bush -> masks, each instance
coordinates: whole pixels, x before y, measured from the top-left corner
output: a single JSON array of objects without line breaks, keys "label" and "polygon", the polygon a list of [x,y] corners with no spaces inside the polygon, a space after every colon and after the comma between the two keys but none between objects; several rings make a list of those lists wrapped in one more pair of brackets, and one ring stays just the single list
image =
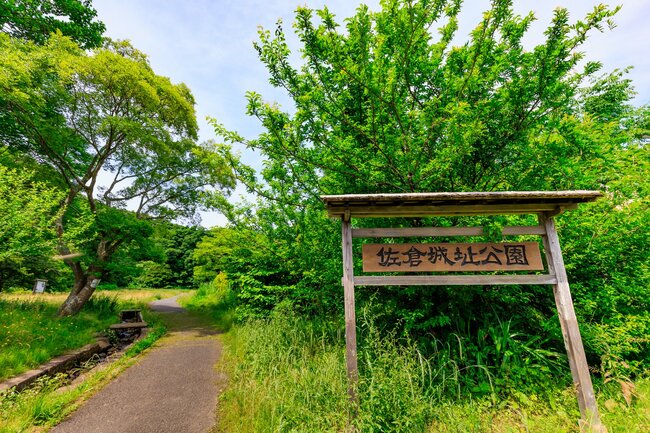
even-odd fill
[{"label": "bush", "polygon": [[223,331],[227,331],[232,325],[234,318],[234,311],[236,303],[236,297],[234,293],[230,288],[226,275],[220,272],[211,283],[201,283],[194,296],[180,300],[186,308],[208,314],[212,319],[216,327]]},{"label": "bush", "polygon": [[172,272],[169,266],[166,264],[157,263],[152,261],[144,261],[137,264],[137,266],[141,271],[140,275],[135,278],[133,283],[136,287],[147,288],[167,288],[171,287],[173,276]]}]

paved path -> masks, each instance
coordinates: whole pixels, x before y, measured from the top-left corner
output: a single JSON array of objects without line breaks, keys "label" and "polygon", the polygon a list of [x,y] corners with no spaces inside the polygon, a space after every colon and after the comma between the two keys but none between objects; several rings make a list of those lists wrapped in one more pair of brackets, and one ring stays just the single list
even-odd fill
[{"label": "paved path", "polygon": [[170,331],[149,353],[91,398],[65,421],[53,429],[52,433],[206,433],[215,425],[215,411],[219,385],[224,382],[213,367],[220,356],[220,346],[213,329],[198,317],[181,308],[176,302],[176,297],[150,303],[152,310],[160,312],[164,317]]}]

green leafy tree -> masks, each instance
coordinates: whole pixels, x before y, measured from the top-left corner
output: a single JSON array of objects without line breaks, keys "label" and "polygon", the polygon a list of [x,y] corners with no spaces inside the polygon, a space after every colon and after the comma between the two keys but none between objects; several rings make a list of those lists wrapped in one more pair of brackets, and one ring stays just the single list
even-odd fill
[{"label": "green leafy tree", "polygon": [[193,276],[195,284],[199,284],[211,282],[220,272],[224,272],[226,267],[233,275],[236,271],[234,266],[227,266],[235,264],[237,256],[233,253],[234,240],[239,232],[230,228],[216,227],[209,230],[196,246],[192,253],[193,260],[195,264],[193,271]]},{"label": "green leafy tree", "polygon": [[151,226],[146,236],[131,240],[122,246],[105,268],[102,281],[120,286],[172,287],[190,288],[197,285],[193,277],[195,264],[194,251],[198,242],[203,238],[206,230],[196,226],[185,226],[165,221],[143,221],[139,221]]},{"label": "green leafy tree", "polygon": [[[264,100],[262,95],[249,91],[247,114],[258,118],[265,131],[250,141],[213,120],[216,132],[227,144],[220,149],[243,183],[260,198],[256,207],[222,206],[237,230],[252,230],[264,239],[265,255],[251,256],[244,273],[253,281],[238,287],[239,297],[255,310],[287,298],[302,311],[323,313],[340,304],[340,225],[326,218],[319,194],[460,191],[595,189],[627,190],[619,179],[631,174],[640,189],[647,188],[647,181],[633,175],[640,165],[621,162],[647,157],[647,107],[637,112],[629,105],[634,92],[624,70],[600,75],[601,64],[587,61],[580,50],[590,33],[613,26],[612,18],[618,9],[599,5],[582,20],[571,21],[566,9],[557,8],[541,44],[525,49],[523,40],[535,16],[513,14],[511,0],[495,0],[464,43],[455,45],[461,2],[452,0],[422,1],[384,0],[376,13],[363,6],[341,26],[327,9],[297,8],[294,28],[300,42],[301,61],[296,62],[280,22],[274,32],[262,29],[254,46],[268,71],[270,83],[286,92],[293,104],[289,110]],[[431,292],[409,287],[381,289],[382,313],[388,323],[399,322],[423,335],[443,327],[468,332],[490,313],[512,318],[540,329],[553,310],[540,288],[510,289],[507,293],[476,287],[461,291],[441,289]],[[647,275],[641,257],[648,252],[643,222],[648,216],[647,203],[629,190],[622,195],[634,201],[634,215],[624,227],[637,227],[638,235],[626,237],[611,219],[609,240],[619,239],[616,250],[631,259],[627,266],[640,266],[641,272],[629,273],[608,260],[613,257],[603,253],[591,263],[600,273],[578,272],[580,242],[568,247],[567,264],[578,281],[594,289],[600,274],[645,276],[621,280],[613,286],[632,297],[635,312],[639,312],[648,296]],[[593,247],[610,241],[588,241],[604,235],[597,223],[618,201],[611,202],[588,209],[596,214],[583,220],[577,213],[572,231]],[[265,160],[259,172],[243,164],[229,146],[245,146],[259,152]],[[452,219],[429,221],[415,219],[372,223],[403,226],[463,223]],[[372,288],[360,288],[358,295],[361,302],[377,294]],[[613,316],[612,308],[598,314]]]},{"label": "green leafy tree", "polygon": [[[291,275],[290,267],[282,262],[288,258],[287,252],[278,249],[271,239],[256,229],[241,226],[236,228],[212,228],[197,245],[193,253],[194,260],[197,264],[194,269],[194,278],[199,283],[211,282],[218,278],[227,278],[241,303],[237,311],[239,318],[266,316],[278,303],[287,298],[295,288],[296,276]],[[322,312],[323,304],[316,304],[318,297],[311,294],[304,301],[309,302],[313,310]],[[301,301],[300,296],[293,292],[292,301],[297,303]]]},{"label": "green leafy tree", "polygon": [[589,320],[586,335],[590,351],[599,355],[602,371],[606,372],[613,378],[624,378],[643,373],[648,367],[650,356],[650,267],[648,261],[650,238],[650,156],[646,143],[632,141],[617,152],[615,160],[606,173],[609,179],[606,186],[604,198],[580,209],[560,221],[560,228],[565,239],[564,248],[577,309]]},{"label": "green leafy tree", "polygon": [[141,287],[150,288],[162,288],[171,287],[170,283],[174,277],[171,269],[166,263],[159,263],[152,261],[147,260],[139,262],[136,266],[140,269],[140,274],[135,279],[133,283],[136,287],[143,288]]},{"label": "green leafy tree", "polygon": [[[262,174],[268,186],[266,194],[298,202],[304,193],[313,197],[323,192],[389,192],[529,189],[548,186],[549,180],[540,174],[556,175],[564,187],[584,187],[585,180],[579,175],[567,180],[556,163],[545,169],[548,160],[535,158],[544,140],[550,140],[555,133],[564,138],[583,122],[575,102],[583,82],[600,68],[599,63],[587,62],[580,72],[576,72],[583,57],[578,50],[590,31],[600,29],[616,11],[599,5],[585,20],[570,24],[567,10],[558,9],[546,34],[546,41],[530,50],[523,49],[522,39],[535,16],[519,17],[512,12],[510,0],[495,1],[464,45],[452,46],[460,10],[460,1],[408,2],[396,0],[382,2],[382,10],[373,14],[363,5],[342,31],[327,8],[315,12],[305,7],[297,9],[295,27],[302,44],[302,67],[292,67],[291,52],[280,24],[274,33],[263,29],[255,46],[273,85],[287,90],[295,105],[295,113],[286,112],[254,92],[248,93],[248,113],[258,118],[267,131],[251,142],[217,128],[227,139],[259,149],[268,160]],[[568,141],[558,143],[553,155],[600,159],[603,143],[591,140],[580,147]],[[438,22],[443,22],[437,41],[429,30]],[[244,169],[240,175],[250,186],[259,189]]]},{"label": "green leafy tree", "polygon": [[[171,84],[169,79],[156,75],[149,66],[146,56],[125,42],[112,42],[92,53],[84,53],[68,38],[55,35],[43,47],[0,34],[0,54],[6,60],[0,67],[0,125],[6,125],[2,144],[17,149],[55,170],[66,188],[66,195],[61,204],[64,214],[56,223],[60,254],[70,256],[74,249],[66,232],[75,211],[89,215],[92,221],[84,238],[89,241],[78,245],[86,252],[81,259],[65,259],[75,276],[74,287],[60,311],[64,315],[75,314],[95,290],[93,281],[100,276],[116,250],[126,242],[147,234],[151,227],[138,221],[142,219],[194,219],[197,211],[214,192],[212,186],[229,186],[232,182],[230,172],[219,157],[207,147],[196,144],[197,128],[192,94],[184,84]],[[128,204],[133,208],[132,213],[119,212]]]},{"label": "green leafy tree", "polygon": [[[19,171],[0,165],[0,229],[0,287],[6,287],[10,285],[29,285],[35,276],[43,277],[47,275],[47,270],[57,267],[52,258],[56,251],[56,236],[53,223],[59,215],[58,205],[65,192],[56,189],[44,182],[36,180],[35,174],[25,169]],[[33,275],[39,269],[44,272],[39,275]]]},{"label": "green leafy tree", "polygon": [[164,222],[156,225],[156,232],[152,240],[159,244],[164,256],[163,261],[171,271],[171,279],[165,283],[169,286],[189,288],[195,286],[195,282],[193,278],[194,267],[196,266],[193,253],[201,239],[204,237],[206,230],[200,227],[190,226],[188,227]]},{"label": "green leafy tree", "polygon": [[58,31],[74,40],[83,48],[92,48],[100,46],[102,42],[102,35],[105,30],[104,23],[95,20],[97,13],[92,7],[90,0],[0,0],[0,27],[1,31],[15,37],[34,41],[39,44],[45,44],[51,33]]},{"label": "green leafy tree", "polygon": [[[371,12],[363,4],[342,30],[326,7],[319,11],[298,7],[294,26],[301,44],[302,65],[295,66],[280,22],[274,33],[262,29],[255,47],[270,76],[272,85],[286,90],[296,108],[289,113],[253,92],[248,93],[248,114],[257,117],[266,131],[250,141],[214,122],[216,132],[227,141],[256,149],[266,158],[260,176],[223,148],[242,182],[265,199],[254,222],[271,238],[280,242],[291,259],[284,261],[296,283],[307,268],[333,282],[338,280],[328,259],[335,253],[315,254],[332,235],[337,225],[323,218],[319,194],[436,191],[584,188],[597,187],[599,169],[607,165],[611,142],[607,134],[615,127],[586,116],[578,101],[582,88],[601,66],[588,61],[579,72],[582,55],[579,50],[590,31],[601,29],[617,11],[599,5],[582,21],[570,23],[566,9],[557,9],[543,43],[527,51],[521,42],[535,16],[531,14],[521,17],[514,14],[509,0],[495,0],[465,44],[452,45],[457,30],[461,1],[416,1],[384,0],[381,11]],[[430,29],[441,23],[437,36]]]}]

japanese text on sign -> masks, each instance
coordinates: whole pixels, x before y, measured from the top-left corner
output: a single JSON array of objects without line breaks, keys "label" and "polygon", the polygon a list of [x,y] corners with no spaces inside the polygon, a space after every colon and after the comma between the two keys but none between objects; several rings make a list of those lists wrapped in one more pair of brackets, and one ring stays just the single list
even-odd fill
[{"label": "japanese text on sign", "polygon": [[411,272],[434,271],[457,271],[468,272],[506,270],[542,270],[543,266],[539,246],[536,242],[521,242],[517,243],[450,243],[428,244],[363,244],[363,272]]}]

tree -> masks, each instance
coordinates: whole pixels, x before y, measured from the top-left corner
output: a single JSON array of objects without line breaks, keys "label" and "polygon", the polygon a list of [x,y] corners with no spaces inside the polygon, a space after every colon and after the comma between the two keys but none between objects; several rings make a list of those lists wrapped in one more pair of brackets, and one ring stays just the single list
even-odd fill
[{"label": "tree", "polygon": [[[634,170],[633,164],[615,164],[622,159],[648,152],[643,142],[637,150],[638,128],[627,125],[639,122],[629,104],[633,89],[621,70],[598,77],[601,64],[585,61],[580,49],[590,33],[614,25],[611,20],[618,9],[598,6],[582,20],[571,22],[566,9],[558,8],[541,44],[527,50],[522,42],[534,17],[532,13],[522,17],[513,14],[511,0],[495,0],[464,44],[454,45],[461,2],[452,0],[422,1],[384,0],[380,11],[371,12],[362,4],[342,29],[327,8],[315,11],[303,6],[297,9],[294,27],[300,42],[301,61],[297,66],[280,22],[274,32],[262,29],[255,47],[273,86],[286,90],[293,107],[284,111],[278,104],[265,102],[261,95],[249,91],[247,114],[258,118],[265,131],[251,141],[213,121],[216,132],[227,144],[221,149],[242,182],[260,198],[258,205],[245,208],[222,206],[236,228],[243,226],[265,238],[270,265],[261,259],[249,262],[248,275],[268,293],[250,292],[255,284],[239,287],[239,299],[254,306],[289,299],[298,310],[322,314],[341,302],[339,226],[324,215],[320,194],[408,192],[577,189],[604,189],[618,176],[611,166]],[[425,334],[438,327],[463,326],[492,314],[521,318],[521,323],[533,323],[553,313],[549,303],[546,308],[532,290],[512,288],[507,293],[480,287],[461,291],[441,289],[431,292],[408,288],[384,288],[380,296],[387,323],[403,323],[405,328]],[[259,152],[265,160],[259,173],[241,162],[230,146],[246,146]],[[458,219],[416,220],[385,221],[389,225],[462,224]],[[598,213],[583,227],[584,220],[575,220],[580,232],[598,235]],[[638,258],[639,240],[619,248],[633,247],[632,260],[646,270]],[[372,288],[360,288],[357,299],[361,302],[377,294]],[[637,221],[646,221],[648,208],[639,200]],[[616,289],[647,294],[647,287],[626,288],[622,285]],[[268,288],[272,285],[282,290],[281,297]],[[645,304],[634,294],[635,306]],[[624,244],[632,237],[616,236]]]},{"label": "tree", "polygon": [[94,48],[100,46],[102,42],[102,35],[105,30],[103,22],[94,21],[98,13],[92,8],[90,0],[0,0],[0,27],[3,32],[15,37],[33,41],[39,44],[45,44],[51,33],[60,32],[76,41],[83,48]]},{"label": "tree", "polygon": [[165,263],[171,271],[172,277],[167,284],[174,287],[190,288],[195,286],[193,275],[195,264],[195,259],[193,254],[198,244],[205,235],[206,230],[200,227],[187,227],[170,224],[158,224],[157,229],[156,237],[164,249]]},{"label": "tree", "polygon": [[[216,132],[226,141],[257,149],[266,158],[259,178],[224,147],[224,152],[243,183],[267,200],[259,209],[268,222],[267,234],[293,246],[286,249],[296,254],[284,264],[314,262],[310,243],[323,243],[310,237],[322,235],[322,230],[333,230],[335,225],[320,218],[320,194],[437,191],[581,188],[596,187],[598,169],[606,166],[610,140],[598,134],[578,133],[611,127],[584,115],[578,102],[581,87],[601,66],[589,61],[578,71],[583,55],[578,51],[589,32],[609,23],[616,11],[599,5],[583,20],[571,25],[566,9],[557,9],[544,43],[526,51],[521,41],[534,18],[532,13],[522,17],[513,14],[510,0],[495,0],[465,44],[453,46],[461,1],[419,1],[387,0],[379,12],[371,12],[362,4],[342,31],[327,8],[315,11],[303,6],[297,9],[294,27],[301,43],[302,64],[296,68],[280,22],[275,31],[261,30],[255,48],[270,75],[270,84],[286,90],[296,108],[291,112],[282,111],[277,104],[264,102],[260,94],[248,92],[248,114],[257,117],[266,131],[250,141],[214,122]],[[442,22],[436,39],[431,28]],[[591,170],[580,170],[588,160]],[[266,225],[262,218],[256,224]]]},{"label": "tree", "polygon": [[[195,284],[207,283],[213,280],[220,273],[224,271],[228,264],[233,265],[239,255],[233,252],[233,247],[235,244],[235,236],[239,233],[229,228],[221,227],[216,227],[209,230],[201,240],[197,244],[195,248],[192,252],[192,257],[195,264],[193,271],[193,276]],[[233,266],[229,266],[229,271],[233,274],[236,270],[233,273]],[[250,258],[251,254],[247,254],[247,258]]]},{"label": "tree", "polygon": [[[101,276],[106,264],[121,245],[152,230],[137,221],[146,218],[195,220],[196,212],[213,192],[211,186],[228,188],[232,183],[230,172],[209,147],[196,144],[197,128],[192,94],[184,84],[175,85],[152,71],[145,56],[126,42],[111,42],[92,53],[84,53],[68,38],[55,34],[44,47],[0,35],[0,53],[7,61],[1,66],[0,91],[0,125],[7,125],[2,143],[25,152],[38,161],[56,170],[67,191],[61,206],[65,213],[56,222],[60,253],[67,257],[73,252],[65,230],[73,212],[88,214],[92,221],[85,236],[84,248],[93,247],[82,258],[64,260],[74,273],[74,287],[59,313],[67,315],[76,313],[95,290],[93,281]],[[134,210],[130,213],[115,211],[128,205]]]},{"label": "tree", "polygon": [[38,268],[45,269],[53,267],[52,258],[56,250],[56,236],[53,223],[58,216],[58,205],[64,193],[36,179],[35,174],[24,168],[20,171],[0,165],[0,231],[0,288],[9,286],[33,283],[34,271]]},{"label": "tree", "polygon": [[[315,12],[305,7],[297,8],[295,28],[302,45],[303,67],[293,67],[281,23],[273,34],[263,29],[255,46],[270,75],[272,85],[286,89],[295,104],[295,114],[284,113],[276,104],[264,103],[260,94],[248,93],[248,113],[258,118],[267,131],[251,142],[229,134],[225,138],[257,148],[267,157],[268,165],[262,173],[271,188],[266,192],[284,191],[296,201],[301,196],[275,187],[274,181],[289,181],[314,197],[322,192],[391,192],[525,189],[546,186],[549,182],[536,174],[546,160],[534,162],[539,144],[530,138],[541,136],[543,141],[556,131],[575,128],[572,122],[581,122],[575,100],[581,84],[601,67],[588,61],[581,72],[576,72],[583,57],[578,50],[590,31],[598,29],[617,11],[598,5],[585,21],[570,24],[567,10],[559,9],[546,33],[546,42],[529,51],[523,48],[522,39],[535,16],[518,17],[512,12],[510,0],[497,0],[472,32],[467,44],[452,46],[460,10],[460,1],[408,1],[394,0],[382,2],[382,10],[373,14],[363,5],[342,32],[327,8]],[[599,158],[600,143],[584,143],[590,157]],[[440,39],[435,41],[429,29],[438,22],[446,23],[439,29]],[[573,155],[581,150],[567,142],[560,151]],[[580,187],[582,179],[563,180],[566,187]]]}]

